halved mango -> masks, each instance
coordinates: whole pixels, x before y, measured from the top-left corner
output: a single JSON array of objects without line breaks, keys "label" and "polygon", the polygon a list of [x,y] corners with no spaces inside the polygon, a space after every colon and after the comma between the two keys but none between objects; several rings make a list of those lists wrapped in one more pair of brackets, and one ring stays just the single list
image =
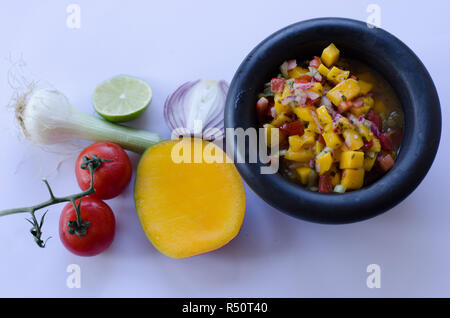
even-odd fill
[{"label": "halved mango", "polygon": [[[136,209],[142,226],[149,240],[162,253],[173,258],[184,258],[208,252],[220,248],[229,242],[238,234],[243,221],[245,210],[245,193],[241,177],[232,163],[220,162],[214,162],[213,158],[227,158],[224,152],[215,144],[195,138],[185,138],[181,140],[170,140],[164,141],[148,149],[143,155],[139,163],[137,170],[134,193]],[[180,162],[180,154],[189,159]],[[187,154],[190,147],[191,154]],[[198,159],[203,162],[197,164]]]}]

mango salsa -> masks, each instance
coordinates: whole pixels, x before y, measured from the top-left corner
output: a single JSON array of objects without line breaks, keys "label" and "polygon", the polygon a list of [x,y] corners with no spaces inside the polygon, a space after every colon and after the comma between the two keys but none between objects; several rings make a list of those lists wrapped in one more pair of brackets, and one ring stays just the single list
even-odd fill
[{"label": "mango salsa", "polygon": [[[279,145],[280,173],[297,183],[313,191],[324,193],[352,191],[360,189],[366,184],[374,182],[391,169],[395,162],[403,133],[403,115],[400,104],[388,82],[377,73],[358,61],[341,58],[339,49],[332,43],[323,49],[322,54],[308,61],[289,60],[284,62],[279,74],[269,82],[259,96],[258,118],[264,129],[267,146]],[[270,131],[279,127],[279,140],[271,140]]]}]

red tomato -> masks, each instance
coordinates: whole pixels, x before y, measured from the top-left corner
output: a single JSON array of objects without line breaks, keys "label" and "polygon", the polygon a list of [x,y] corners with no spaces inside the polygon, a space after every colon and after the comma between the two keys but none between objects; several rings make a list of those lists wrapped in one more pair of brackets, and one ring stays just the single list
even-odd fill
[{"label": "red tomato", "polygon": [[325,174],[324,174],[319,177],[318,190],[321,193],[331,193],[333,189],[332,188],[332,181],[331,176],[327,173]]},{"label": "red tomato", "polygon": [[309,83],[312,79],[312,77],[308,75],[304,74],[302,75],[298,78],[294,79],[294,82],[297,83]]},{"label": "red tomato", "polygon": [[389,135],[389,133],[381,133],[379,137],[381,148],[386,151],[389,152],[393,150],[393,143],[391,138]]},{"label": "red tomato", "polygon": [[356,107],[357,108],[363,106],[364,102],[365,101],[361,98],[359,98],[355,99],[352,103],[352,107]]},{"label": "red tomato", "polygon": [[309,66],[310,66],[317,69],[322,63],[320,58],[316,56],[315,56],[313,60],[311,60]]},{"label": "red tomato", "polygon": [[319,135],[318,139],[319,143],[320,143],[325,146],[326,144],[326,143],[322,135]]},{"label": "red tomato", "polygon": [[[68,203],[64,208],[61,214],[59,222],[59,232],[60,238],[64,246],[71,252],[80,256],[94,256],[106,250],[111,244],[114,238],[115,230],[115,217],[110,207],[105,203],[98,199],[90,197],[85,197],[81,199],[80,209],[82,221],[91,223],[86,230],[86,234],[81,237],[75,234],[70,234],[68,223],[71,221],[76,221],[76,212],[72,203]],[[79,200],[75,202],[78,204]]]},{"label": "red tomato", "polygon": [[119,195],[128,185],[131,179],[132,171],[131,163],[128,156],[122,148],[114,143],[106,142],[97,142],[84,149],[80,154],[76,162],[75,170],[78,183],[80,187],[83,191],[89,189],[90,185],[90,172],[80,167],[83,162],[83,157],[86,156],[90,158],[95,155],[101,158],[109,160],[102,163],[100,167],[94,172],[94,188],[96,192],[90,196],[100,199],[105,200],[113,198]]},{"label": "red tomato", "polygon": [[309,98],[307,98],[306,105],[311,106],[316,104],[319,100],[319,98],[312,100]]},{"label": "red tomato", "polygon": [[371,141],[366,141],[361,149],[364,152],[366,152],[370,150],[374,143],[373,140],[369,140]]},{"label": "red tomato", "polygon": [[350,109],[352,106],[352,102],[350,101],[342,101],[338,107],[337,106],[339,113],[343,113]]},{"label": "red tomato", "polygon": [[296,121],[289,123],[285,123],[279,128],[282,133],[287,136],[297,135],[302,136],[304,133],[303,125],[301,121]]},{"label": "red tomato", "polygon": [[284,88],[284,80],[280,78],[273,78],[271,81],[271,91],[275,93],[279,93],[283,92]]},{"label": "red tomato", "polygon": [[366,117],[366,119],[374,123],[377,128],[381,131],[382,129],[382,119],[376,112],[371,109],[367,114]]},{"label": "red tomato", "polygon": [[389,171],[393,166],[394,165],[394,161],[391,155],[390,154],[384,155],[386,156],[379,155],[377,159],[379,164],[380,168],[385,172]]}]

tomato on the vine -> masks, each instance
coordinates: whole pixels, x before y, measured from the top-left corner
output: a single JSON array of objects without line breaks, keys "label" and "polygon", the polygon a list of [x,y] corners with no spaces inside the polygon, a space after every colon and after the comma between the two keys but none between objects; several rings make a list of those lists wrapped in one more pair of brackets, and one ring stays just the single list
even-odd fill
[{"label": "tomato on the vine", "polygon": [[83,163],[83,157],[86,156],[90,158],[94,155],[102,159],[106,159],[94,173],[94,188],[96,192],[90,196],[104,200],[110,199],[115,197],[122,193],[129,183],[132,175],[132,168],[130,160],[125,151],[119,146],[110,142],[98,142],[89,146],[82,151],[77,159],[75,168],[77,180],[80,187],[83,191],[89,189],[91,180],[89,170],[80,168]]},{"label": "tomato on the vine", "polygon": [[[89,196],[81,199],[80,209],[81,220],[87,223],[86,231],[85,235],[80,236],[75,233],[71,234],[70,231],[69,222],[77,221],[76,211],[72,203],[68,203],[64,208],[61,214],[59,222],[59,233],[61,241],[66,248],[73,253],[80,256],[94,256],[106,250],[111,244],[114,238],[115,232],[115,217],[110,207],[104,202],[98,199]],[[76,204],[79,205],[79,200],[75,200]]]}]

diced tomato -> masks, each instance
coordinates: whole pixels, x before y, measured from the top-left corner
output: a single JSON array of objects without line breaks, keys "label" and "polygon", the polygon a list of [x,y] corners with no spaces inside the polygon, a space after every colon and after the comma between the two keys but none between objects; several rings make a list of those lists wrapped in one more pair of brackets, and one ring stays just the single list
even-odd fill
[{"label": "diced tomato", "polygon": [[319,135],[318,139],[319,143],[320,143],[325,146],[326,144],[326,143],[322,135]]},{"label": "diced tomato", "polygon": [[320,98],[319,98],[312,100],[308,98],[305,104],[308,106],[310,106],[314,105],[318,102]]},{"label": "diced tomato", "polygon": [[332,188],[332,180],[331,176],[327,173],[322,175],[319,177],[318,187],[318,191],[321,193],[331,193],[333,189]]},{"label": "diced tomato", "polygon": [[311,60],[309,66],[310,66],[317,69],[322,63],[320,58],[316,56],[315,56],[313,60]]},{"label": "diced tomato", "polygon": [[351,75],[350,78],[356,80],[357,80],[357,77],[355,75]]},{"label": "diced tomato", "polygon": [[304,74],[302,75],[298,78],[297,78],[293,81],[296,83],[309,83],[312,79],[312,77],[308,75]]},{"label": "diced tomato", "polygon": [[338,108],[338,112],[342,114],[343,113],[348,110],[352,107],[352,102],[350,101],[342,101],[338,107],[336,108]]},{"label": "diced tomato", "polygon": [[379,137],[381,148],[386,151],[389,152],[393,150],[393,143],[389,133],[381,133]]},{"label": "diced tomato", "polygon": [[353,101],[352,102],[352,107],[356,107],[357,108],[363,106],[364,102],[365,101],[361,98],[358,98]]},{"label": "diced tomato", "polygon": [[366,117],[366,119],[374,123],[377,128],[381,131],[382,129],[382,119],[375,111],[371,109],[367,114]]},{"label": "diced tomato", "polygon": [[295,122],[285,123],[280,127],[280,131],[285,135],[288,136],[297,135],[301,136],[304,134],[304,130],[303,123],[300,121],[293,121]]},{"label": "diced tomato", "polygon": [[269,103],[268,99],[264,97],[261,97],[257,102],[256,106],[257,114],[258,119],[260,123],[264,123],[266,118],[268,109]]},{"label": "diced tomato", "polygon": [[386,172],[390,170],[393,166],[394,165],[394,161],[391,155],[389,154],[388,154],[384,156],[380,155],[378,156],[377,160],[382,171]]},{"label": "diced tomato", "polygon": [[362,149],[362,151],[366,152],[370,150],[374,143],[373,140],[369,140],[371,141],[366,141],[361,149]]},{"label": "diced tomato", "polygon": [[284,88],[284,79],[278,78],[273,78],[271,81],[271,91],[275,93],[279,93],[283,92]]}]

